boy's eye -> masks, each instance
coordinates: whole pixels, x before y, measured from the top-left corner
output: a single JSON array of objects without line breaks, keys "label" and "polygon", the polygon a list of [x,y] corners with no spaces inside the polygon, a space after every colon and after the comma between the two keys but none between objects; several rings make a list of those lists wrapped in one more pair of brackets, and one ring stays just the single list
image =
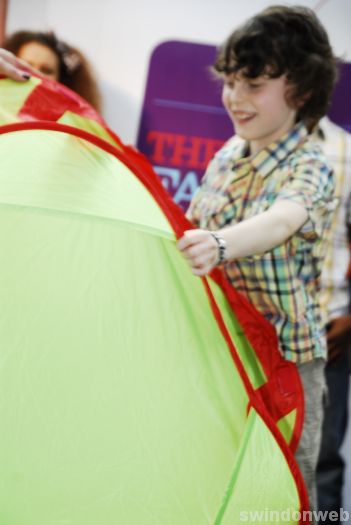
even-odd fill
[{"label": "boy's eye", "polygon": [[248,84],[250,88],[255,89],[257,89],[263,86],[263,84],[261,83],[251,83],[251,82]]}]

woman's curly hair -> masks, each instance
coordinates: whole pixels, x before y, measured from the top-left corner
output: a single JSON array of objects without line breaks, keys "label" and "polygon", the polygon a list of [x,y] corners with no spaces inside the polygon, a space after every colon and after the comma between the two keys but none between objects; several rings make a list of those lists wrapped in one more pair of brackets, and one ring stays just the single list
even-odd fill
[{"label": "woman's curly hair", "polygon": [[337,60],[333,53],[326,31],[313,11],[307,8],[298,6],[290,7],[277,5],[269,7],[250,19],[242,26],[233,32],[219,50],[214,68],[217,73],[228,75],[239,71],[247,78],[253,79],[261,75],[267,75],[273,79],[285,74],[292,88],[288,95],[288,102],[298,108],[297,120],[303,120],[310,129],[326,114],[330,101],[337,74]]},{"label": "woman's curly hair", "polygon": [[91,67],[87,60],[79,50],[58,39],[53,32],[40,32],[23,30],[14,33],[6,38],[3,47],[16,55],[18,54],[22,46],[34,42],[44,45],[53,51],[59,59],[59,81],[74,91],[88,101],[98,112],[101,108],[101,99],[96,80],[93,75]]}]

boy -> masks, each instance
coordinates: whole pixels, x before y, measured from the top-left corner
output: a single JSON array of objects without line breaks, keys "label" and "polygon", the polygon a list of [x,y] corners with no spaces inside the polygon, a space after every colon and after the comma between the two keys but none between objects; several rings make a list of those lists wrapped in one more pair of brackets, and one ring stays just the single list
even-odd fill
[{"label": "boy", "polygon": [[204,276],[219,263],[234,287],[244,293],[262,314],[275,326],[283,356],[298,365],[305,393],[305,424],[296,456],[306,483],[312,509],[316,507],[315,472],[320,442],[323,391],[325,387],[323,370],[326,354],[324,327],[320,314],[318,292],[322,251],[322,240],[329,228],[335,203],[333,195],[333,176],[319,149],[309,138],[311,130],[326,112],[336,76],[336,63],[325,31],[312,11],[301,7],[274,6],[261,12],[232,34],[220,50],[214,68],[224,79],[222,101],[238,135],[228,141],[210,163],[202,183],[189,208],[188,216],[199,229],[185,232],[178,245],[188,261],[195,275]]}]

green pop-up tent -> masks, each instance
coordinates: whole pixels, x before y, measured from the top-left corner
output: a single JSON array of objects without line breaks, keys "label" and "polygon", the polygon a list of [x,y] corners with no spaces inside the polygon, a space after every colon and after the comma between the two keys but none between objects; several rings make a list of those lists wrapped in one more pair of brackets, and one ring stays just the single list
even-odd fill
[{"label": "green pop-up tent", "polygon": [[298,523],[298,512],[308,508],[306,490],[293,456],[301,431],[303,406],[301,387],[295,367],[281,358],[273,328],[226,283],[218,270],[205,279],[194,278],[174,242],[190,225],[165,191],[147,161],[131,147],[124,146],[92,109],[71,91],[52,82],[35,78],[23,85],[0,79],[0,390],[0,525],[234,525],[245,522],[277,523],[277,516],[285,513],[284,523]]}]

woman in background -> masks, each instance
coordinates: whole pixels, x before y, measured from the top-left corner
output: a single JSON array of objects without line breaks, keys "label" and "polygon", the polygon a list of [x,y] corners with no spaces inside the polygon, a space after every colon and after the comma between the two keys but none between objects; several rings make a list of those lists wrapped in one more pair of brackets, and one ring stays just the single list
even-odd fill
[{"label": "woman in background", "polygon": [[101,99],[97,84],[88,61],[79,50],[58,39],[53,32],[37,32],[24,30],[16,32],[6,38],[3,47],[24,61],[37,70],[44,76],[60,82],[78,94],[92,105],[97,111],[101,111]]}]

